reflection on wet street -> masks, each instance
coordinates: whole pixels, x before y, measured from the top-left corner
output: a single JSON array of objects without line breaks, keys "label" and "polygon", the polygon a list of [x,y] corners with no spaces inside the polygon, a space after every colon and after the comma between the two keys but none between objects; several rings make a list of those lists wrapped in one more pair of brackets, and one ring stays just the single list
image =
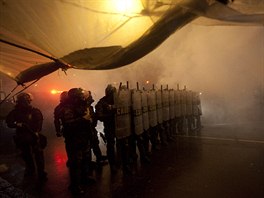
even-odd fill
[{"label": "reflection on wet street", "polygon": [[[96,183],[85,188],[86,192],[83,197],[103,198],[114,197],[112,198],[125,197],[138,198],[142,197],[163,198],[172,198],[176,197],[185,198],[199,197],[203,198],[207,197],[252,198],[260,198],[264,197],[264,140],[263,127],[229,126],[204,126],[201,136],[177,136],[175,142],[170,142],[169,145],[151,154],[151,164],[141,164],[139,162],[133,166],[134,170],[133,175],[124,176],[120,168],[116,175],[111,174],[109,165],[93,169],[92,176],[96,179]],[[62,138],[57,138],[53,132],[47,133],[49,142],[45,152],[46,162],[46,169],[48,173],[48,181],[42,184],[33,178],[24,181],[23,176],[24,166],[12,142],[12,133],[6,130],[1,132],[1,158],[0,162],[1,166],[6,165],[7,170],[1,172],[1,177],[17,188],[22,190],[32,197],[50,198],[57,197],[67,198],[72,196],[68,189],[69,181],[68,170],[66,166],[67,157],[65,152],[64,143]],[[105,155],[105,146],[102,141],[100,145]]]}]

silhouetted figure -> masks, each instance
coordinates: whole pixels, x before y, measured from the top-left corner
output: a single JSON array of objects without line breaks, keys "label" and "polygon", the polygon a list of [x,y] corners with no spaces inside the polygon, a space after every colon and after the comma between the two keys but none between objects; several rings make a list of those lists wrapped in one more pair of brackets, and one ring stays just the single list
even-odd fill
[{"label": "silhouetted figure", "polygon": [[91,146],[94,154],[96,158],[96,162],[98,166],[104,165],[106,164],[107,156],[103,155],[102,154],[101,150],[99,145],[98,132],[96,129],[97,123],[98,121],[93,107],[92,104],[94,101],[93,97],[92,96],[91,91],[87,91],[86,97],[87,107],[89,112],[88,112],[90,116],[91,128],[92,135]]},{"label": "silhouetted figure", "polygon": [[35,174],[35,169],[37,168],[38,177],[42,181],[47,180],[47,174],[44,170],[45,165],[43,149],[46,147],[46,138],[40,133],[42,129],[43,117],[41,111],[37,108],[31,106],[32,96],[28,93],[20,93],[17,97],[16,104],[13,110],[7,115],[6,120],[7,126],[11,128],[16,128],[16,134],[14,138],[15,143],[18,149],[20,149],[22,153],[22,157],[25,162],[26,167],[25,172],[25,176],[31,176]]},{"label": "silhouetted figure", "polygon": [[68,93],[67,91],[63,91],[60,95],[60,103],[55,107],[54,112],[54,122],[56,134],[57,137],[59,137],[63,136],[63,132],[62,117],[61,112],[63,108],[67,103],[68,99]]},{"label": "silhouetted figure", "polygon": [[66,149],[68,156],[68,164],[70,175],[70,184],[69,188],[73,194],[83,194],[84,192],[82,185],[94,183],[96,181],[93,179],[88,177],[89,164],[91,163],[91,149],[92,133],[91,128],[90,115],[88,114],[86,101],[83,89],[79,88],[73,88],[68,91],[68,99],[67,103],[63,107],[61,111],[61,116],[63,128],[63,134],[65,139]]},{"label": "silhouetted figure", "polygon": [[[65,137],[64,133],[63,122],[62,124],[63,118],[63,110],[66,105],[67,105],[68,101],[68,91],[63,91],[60,95],[60,103],[55,107],[54,112],[54,124],[57,138],[58,137]],[[68,159],[69,157],[68,144],[65,144],[65,148],[67,156]],[[67,159],[66,166],[69,167],[69,162]]]},{"label": "silhouetted figure", "polygon": [[98,102],[95,107],[96,111],[96,115],[98,119],[99,120],[103,122],[104,126],[104,132],[106,140],[107,146],[107,155],[110,166],[111,172],[114,173],[117,171],[116,167],[115,146],[115,116],[116,110],[114,107],[114,93],[116,92],[116,88],[112,85],[108,85],[105,90],[105,96],[101,98]]}]

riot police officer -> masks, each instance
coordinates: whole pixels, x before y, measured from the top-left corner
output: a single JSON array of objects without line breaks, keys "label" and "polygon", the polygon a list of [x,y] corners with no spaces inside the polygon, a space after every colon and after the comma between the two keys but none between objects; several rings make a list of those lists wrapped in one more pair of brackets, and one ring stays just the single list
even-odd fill
[{"label": "riot police officer", "polygon": [[95,107],[96,111],[96,115],[98,119],[99,120],[103,122],[104,126],[104,132],[107,144],[107,156],[110,166],[111,172],[114,173],[117,171],[116,165],[115,150],[115,116],[116,110],[114,107],[114,93],[116,92],[116,88],[112,85],[110,84],[106,87],[105,92],[105,96],[101,98],[98,102]]},{"label": "riot police officer", "polygon": [[16,134],[14,138],[15,143],[18,149],[20,149],[22,153],[22,157],[25,163],[26,167],[25,172],[25,176],[32,176],[35,174],[35,170],[37,167],[38,178],[42,181],[47,181],[47,174],[44,170],[45,165],[43,148],[44,149],[46,145],[46,140],[45,136],[41,135],[40,133],[42,129],[43,120],[43,116],[41,112],[38,108],[31,106],[32,98],[31,94],[23,92],[17,95],[16,105],[12,111],[7,115],[6,120],[7,126],[11,128],[16,128]]},{"label": "riot police officer", "polygon": [[60,95],[60,103],[55,107],[54,112],[54,122],[56,134],[57,137],[61,137],[63,134],[62,122],[61,117],[61,111],[66,104],[67,104],[68,98],[68,91],[63,91]]},{"label": "riot police officer", "polygon": [[[63,120],[63,116],[62,111],[67,104],[68,102],[68,91],[63,91],[60,95],[60,103],[55,107],[54,112],[54,123],[56,134],[57,137],[61,137],[64,136],[64,130],[62,120]],[[68,155],[68,144],[65,144],[65,148],[68,159],[69,158]],[[66,166],[69,167],[69,162],[67,159]]]},{"label": "riot police officer", "polygon": [[68,91],[68,101],[66,105],[65,104],[61,111],[61,116],[67,153],[68,153],[68,162],[70,177],[70,184],[69,188],[73,194],[83,194],[84,192],[82,185],[87,183],[92,184],[95,180],[88,177],[88,171],[89,165],[91,161],[91,141],[92,137],[91,128],[90,115],[88,114],[84,91],[82,88],[73,88]]},{"label": "riot police officer", "polygon": [[92,105],[92,104],[94,101],[91,91],[87,91],[85,92],[85,96],[87,103],[87,107],[89,112],[88,112],[90,116],[91,127],[92,137],[91,143],[91,147],[95,156],[96,156],[96,161],[97,165],[101,166],[102,165],[106,164],[107,156],[103,155],[102,154],[101,150],[99,145],[98,132],[96,128],[97,124],[98,121],[95,113],[94,108]]}]

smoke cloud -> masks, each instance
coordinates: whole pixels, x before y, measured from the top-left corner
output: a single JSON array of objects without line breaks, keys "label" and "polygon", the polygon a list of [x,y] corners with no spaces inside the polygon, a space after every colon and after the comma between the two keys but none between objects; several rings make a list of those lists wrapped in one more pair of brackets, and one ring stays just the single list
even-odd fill
[{"label": "smoke cloud", "polygon": [[[125,83],[128,81],[131,88],[135,88],[138,81],[140,86],[147,88],[153,84],[158,88],[162,85],[167,85],[171,88],[176,89],[178,83],[181,89],[185,86],[190,90],[198,91],[202,93],[203,122],[206,124],[239,123],[255,120],[263,120],[264,92],[264,26],[202,26],[190,24],[185,27],[174,34],[153,52],[132,64],[118,69],[102,71],[68,70],[66,76],[61,70],[41,79],[31,90],[45,91],[53,88],[61,90],[67,90],[73,87],[80,87],[91,90],[94,96],[95,103],[103,96],[105,87],[110,83],[114,84],[118,87],[120,82]],[[55,101],[59,101],[58,96]],[[145,83],[149,80],[149,84]]]}]

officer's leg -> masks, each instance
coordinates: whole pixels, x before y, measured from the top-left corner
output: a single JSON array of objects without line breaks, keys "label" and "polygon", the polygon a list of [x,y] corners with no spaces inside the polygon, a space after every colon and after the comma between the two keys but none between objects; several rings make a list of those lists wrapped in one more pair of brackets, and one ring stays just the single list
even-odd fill
[{"label": "officer's leg", "polygon": [[93,184],[97,181],[91,177],[90,177],[92,173],[92,169],[91,164],[92,158],[91,149],[89,145],[87,148],[82,150],[81,165],[81,183],[85,185],[88,185]]},{"label": "officer's leg", "polygon": [[81,186],[81,176],[82,158],[82,151],[77,149],[73,146],[69,146],[69,158],[68,160],[69,168],[70,182],[69,191],[70,189],[73,194],[83,194],[84,192],[84,191]]},{"label": "officer's leg", "polygon": [[143,142],[143,135],[138,135],[137,137],[136,135],[137,146],[139,151],[141,163],[150,163],[150,160],[147,156],[145,148]]},{"label": "officer's leg", "polygon": [[35,174],[35,166],[33,156],[32,150],[32,146],[30,145],[21,145],[20,149],[22,153],[22,157],[25,163],[25,167],[26,166],[24,175],[27,176],[31,176]]},{"label": "officer's leg", "polygon": [[136,149],[137,144],[136,140],[136,136],[137,135],[133,134],[131,135],[127,138],[128,144],[128,153],[129,161],[133,163],[134,162],[136,162],[138,157]]},{"label": "officer's leg", "polygon": [[166,124],[167,124],[165,121],[163,124],[159,124],[159,126],[158,130],[161,143],[163,146],[167,146],[168,144],[166,136],[167,130],[166,132],[167,128]]},{"label": "officer's leg", "polygon": [[190,115],[188,116],[187,117],[187,122],[188,134],[190,135],[194,135],[194,131],[192,126],[193,122],[192,116]]},{"label": "officer's leg", "polygon": [[115,146],[115,137],[113,132],[109,131],[105,131],[105,135],[107,143],[107,156],[110,166],[111,172],[114,173],[117,171],[116,164]]},{"label": "officer's leg", "polygon": [[200,115],[199,115],[196,117],[197,121],[197,135],[201,135],[201,131],[202,127]]},{"label": "officer's leg", "polygon": [[184,128],[183,130],[184,126],[183,128],[184,124],[184,117],[179,117],[178,119],[178,123],[177,127],[179,135],[180,134],[184,134]]},{"label": "officer's leg", "polygon": [[38,176],[40,180],[45,180],[43,181],[47,180],[47,173],[43,170],[45,170],[45,166],[44,153],[42,149],[37,149],[34,151],[35,155],[35,159],[37,167],[38,175]]},{"label": "officer's leg", "polygon": [[149,146],[150,140],[150,133],[149,135],[150,131],[148,130],[147,130],[143,132],[142,136],[143,142],[143,146],[147,156],[148,155],[150,154]]},{"label": "officer's leg", "polygon": [[157,126],[153,127],[150,127],[150,137],[151,147],[151,151],[158,150],[159,150],[158,145],[157,147],[158,142],[157,141],[158,137]]},{"label": "officer's leg", "polygon": [[129,149],[128,138],[121,138],[123,139],[118,139],[117,142],[117,147],[119,154],[120,152],[121,158],[121,162],[124,175],[125,174],[132,174],[132,172],[129,162]]}]

